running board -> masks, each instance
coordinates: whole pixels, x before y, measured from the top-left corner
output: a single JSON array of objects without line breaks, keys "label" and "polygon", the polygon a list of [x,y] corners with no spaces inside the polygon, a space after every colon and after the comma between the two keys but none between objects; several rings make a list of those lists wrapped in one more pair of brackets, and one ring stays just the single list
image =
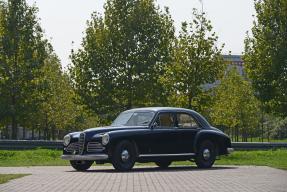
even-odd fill
[{"label": "running board", "polygon": [[171,157],[186,156],[195,156],[195,153],[181,153],[179,154],[140,154],[139,157]]}]

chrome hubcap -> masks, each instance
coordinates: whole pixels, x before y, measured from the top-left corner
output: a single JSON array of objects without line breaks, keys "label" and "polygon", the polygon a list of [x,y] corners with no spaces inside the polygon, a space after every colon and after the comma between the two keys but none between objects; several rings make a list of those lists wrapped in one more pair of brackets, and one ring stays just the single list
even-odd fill
[{"label": "chrome hubcap", "polygon": [[203,157],[206,161],[207,160],[210,158],[210,150],[208,149],[204,149],[203,152]]},{"label": "chrome hubcap", "polygon": [[121,158],[123,162],[124,160],[124,162],[128,160],[130,155],[129,156],[129,152],[127,150],[123,150],[121,154]]}]

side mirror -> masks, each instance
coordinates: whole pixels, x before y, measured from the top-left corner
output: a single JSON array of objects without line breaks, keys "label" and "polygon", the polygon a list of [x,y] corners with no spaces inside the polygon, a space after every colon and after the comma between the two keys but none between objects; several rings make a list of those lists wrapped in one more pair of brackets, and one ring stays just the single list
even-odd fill
[{"label": "side mirror", "polygon": [[158,126],[157,122],[154,122],[151,127],[153,129],[157,127]]}]

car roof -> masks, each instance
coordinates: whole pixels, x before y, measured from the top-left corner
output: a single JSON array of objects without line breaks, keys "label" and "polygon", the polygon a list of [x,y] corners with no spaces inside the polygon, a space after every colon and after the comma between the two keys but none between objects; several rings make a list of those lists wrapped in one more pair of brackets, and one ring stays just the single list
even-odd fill
[{"label": "car roof", "polygon": [[200,114],[197,112],[193,110],[183,108],[169,107],[147,107],[143,108],[136,108],[125,111],[123,112],[136,112],[145,111],[162,112],[183,112],[190,113],[197,116],[198,121],[199,121],[205,126],[211,127],[210,126],[210,125],[206,119]]},{"label": "car roof", "polygon": [[128,112],[143,111],[152,111],[156,112],[161,111],[167,111],[182,112],[195,112],[195,111],[188,109],[183,108],[169,107],[145,107],[143,108],[136,108],[125,111]]}]

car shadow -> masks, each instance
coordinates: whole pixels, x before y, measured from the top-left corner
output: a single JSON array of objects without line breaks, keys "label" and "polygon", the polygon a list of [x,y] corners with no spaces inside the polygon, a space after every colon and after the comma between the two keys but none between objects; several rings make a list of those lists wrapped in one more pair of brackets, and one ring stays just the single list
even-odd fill
[{"label": "car shadow", "polygon": [[[172,172],[176,172],[181,171],[179,172],[188,171],[208,171],[221,170],[232,169],[236,169],[239,167],[233,166],[217,166],[210,168],[206,169],[202,169],[198,168],[195,166],[172,166],[165,169],[160,168],[155,166],[156,167],[140,167],[136,166],[131,170],[127,172],[132,172]],[[100,168],[100,166],[98,166],[97,169],[90,169],[86,171],[83,172],[88,173],[96,173],[100,172],[109,173],[123,173],[118,171],[117,171],[111,166],[107,167],[107,166],[103,169]],[[66,171],[69,172],[78,172],[74,170],[72,171]]]}]

